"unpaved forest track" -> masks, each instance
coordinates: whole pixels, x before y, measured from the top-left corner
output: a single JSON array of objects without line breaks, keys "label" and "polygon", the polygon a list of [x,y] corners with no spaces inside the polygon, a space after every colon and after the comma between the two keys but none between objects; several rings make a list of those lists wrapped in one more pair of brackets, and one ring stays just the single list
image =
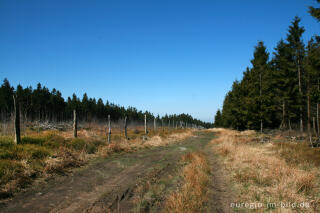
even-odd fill
[{"label": "unpaved forest track", "polygon": [[[222,164],[218,158],[218,155],[213,153],[212,147],[209,148],[211,149],[207,149],[206,148],[205,153],[209,162],[211,173],[211,180],[209,188],[208,211],[208,213],[226,213],[233,212],[229,205],[233,202],[234,202],[235,197],[231,187],[230,186],[230,182],[229,178],[225,172],[225,171]],[[243,211],[238,211],[241,212]]]},{"label": "unpaved forest track", "polygon": [[[23,193],[18,194],[4,207],[0,209],[1,212],[12,212],[16,213],[37,212],[112,212],[120,210],[120,212],[132,212],[134,208],[132,198],[134,190],[137,185],[142,178],[153,179],[150,175],[159,176],[172,172],[179,161],[182,154],[192,151],[204,151],[209,154],[211,149],[207,146],[214,136],[213,133],[198,132],[196,135],[181,142],[167,146],[141,150],[133,153],[125,153],[114,155],[105,159],[100,159],[93,162],[67,176],[62,176],[49,181],[41,186],[34,187]],[[213,188],[214,190],[223,191],[223,181],[213,175],[213,182],[218,180],[218,188]],[[218,208],[219,212],[226,212],[225,207],[221,207],[221,200],[213,203],[214,208]],[[210,194],[212,200],[222,199],[219,192]],[[210,162],[215,166],[219,166],[214,162],[217,160],[211,157]]]}]

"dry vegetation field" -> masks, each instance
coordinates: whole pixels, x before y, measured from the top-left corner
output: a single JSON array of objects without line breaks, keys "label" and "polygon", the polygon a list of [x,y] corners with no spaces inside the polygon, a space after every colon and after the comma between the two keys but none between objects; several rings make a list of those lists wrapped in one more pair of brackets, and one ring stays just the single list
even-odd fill
[{"label": "dry vegetation field", "polygon": [[[23,131],[22,143],[18,145],[13,144],[13,137],[9,135],[0,135],[0,166],[1,202],[10,204],[5,212],[18,212],[22,205],[27,205],[31,209],[37,209],[43,213],[53,208],[55,212],[75,212],[79,211],[94,212],[172,212],[177,213],[220,212],[320,212],[320,188],[319,184],[320,170],[320,149],[310,147],[307,142],[292,140],[283,133],[262,134],[251,131],[238,132],[233,130],[221,129],[200,130],[159,128],[155,131],[150,130],[145,137],[143,127],[128,128],[129,139],[125,139],[123,130],[115,127],[112,132],[111,143],[108,144],[104,125],[90,124],[81,128],[78,132],[78,138],[73,138],[72,130],[47,130],[27,129]],[[46,189],[37,188],[33,191],[28,189],[40,180],[51,180],[55,181],[46,183]],[[48,206],[51,202],[56,203],[55,207]],[[26,192],[29,197],[25,197],[21,191]],[[76,167],[84,168],[75,172]],[[64,177],[56,181],[55,177]],[[45,194],[40,198],[37,194]]]},{"label": "dry vegetation field", "polygon": [[186,213],[203,212],[206,210],[205,205],[208,200],[208,190],[210,169],[206,157],[203,153],[199,152],[190,152],[182,156],[182,161],[186,163],[182,170],[181,175],[182,179],[183,179],[181,187],[179,189],[168,196],[166,201],[165,208],[165,212],[172,213],[181,213],[185,212]]},{"label": "dry vegetation field", "polygon": [[247,131],[241,132],[223,129],[213,129],[218,135],[217,139],[212,140],[213,148],[216,154],[222,157],[224,166],[234,185],[234,189],[237,199],[232,205],[234,210],[241,210],[259,212],[320,212],[320,194],[319,179],[320,171],[319,167],[320,161],[320,152],[319,148],[311,148],[307,142],[293,142],[284,137],[279,134],[269,135],[258,134],[253,131]]},{"label": "dry vegetation field", "polygon": [[128,134],[129,140],[125,139],[123,131],[119,127],[112,130],[111,141],[108,145],[104,125],[91,124],[85,126],[78,131],[78,137],[74,139],[72,130],[59,131],[55,130],[40,130],[32,128],[25,128],[22,137],[22,143],[17,145],[13,143],[14,138],[12,134],[8,134],[0,136],[0,199],[10,198],[15,193],[30,185],[36,178],[49,178],[56,174],[62,175],[69,172],[73,168],[81,166],[90,160],[99,157],[106,157],[114,153],[131,152],[144,148],[167,145],[181,140],[192,135],[193,130],[187,129],[178,129],[160,128],[149,131],[148,136],[144,137],[144,131],[143,127],[128,128]]},{"label": "dry vegetation field", "polygon": [[[130,140],[125,140],[120,131],[113,131],[112,144],[106,144],[103,129],[99,132],[96,126],[94,130],[88,129],[79,130],[79,138],[73,139],[69,131],[54,132],[50,131],[31,132],[22,139],[32,138],[43,142],[35,144],[24,143],[18,146],[22,149],[31,146],[35,148],[47,149],[48,155],[41,158],[34,158],[31,151],[25,151],[24,159],[18,160],[4,159],[21,165],[21,169],[3,184],[3,193],[14,193],[14,196],[0,206],[0,211],[7,212],[56,212],[172,212],[180,213],[185,212],[204,212],[209,211],[208,202],[215,199],[209,193],[212,182],[211,163],[208,157],[210,142],[214,136],[213,132],[199,131],[192,129],[164,129],[160,128],[156,131],[150,131],[146,139],[140,128],[130,130],[129,134]],[[30,166],[32,162],[42,162],[36,176],[26,175],[36,169]],[[28,187],[21,192],[15,193],[23,188],[19,178],[23,176],[30,181],[23,186],[27,186],[33,181],[32,187]],[[49,146],[51,139],[57,142],[59,138],[61,144],[56,147]]]}]

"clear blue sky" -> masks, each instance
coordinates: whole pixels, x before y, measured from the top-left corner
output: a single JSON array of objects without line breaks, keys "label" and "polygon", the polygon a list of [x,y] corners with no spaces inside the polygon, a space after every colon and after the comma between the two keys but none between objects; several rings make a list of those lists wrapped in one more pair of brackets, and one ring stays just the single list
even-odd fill
[{"label": "clear blue sky", "polygon": [[303,39],[308,40],[311,36],[320,32],[320,25],[307,12],[307,5],[318,5],[312,0],[228,0],[224,1],[206,0],[147,0],[143,1],[121,0],[86,1],[78,0],[27,0],[0,0],[0,77],[1,81],[6,77],[15,86],[20,83],[24,86],[35,86],[39,82],[51,89],[58,88],[66,98],[74,93],[81,97],[85,91],[91,97],[101,98],[125,106],[134,106],[142,110],[148,110],[156,114],[173,113],[188,113],[197,118],[207,121],[212,121],[216,110],[221,107],[225,95],[234,80],[240,79],[245,68],[250,65],[254,47],[258,40],[264,40],[270,53],[281,38],[285,38],[289,24],[296,15],[302,17],[302,24],[306,29]]}]

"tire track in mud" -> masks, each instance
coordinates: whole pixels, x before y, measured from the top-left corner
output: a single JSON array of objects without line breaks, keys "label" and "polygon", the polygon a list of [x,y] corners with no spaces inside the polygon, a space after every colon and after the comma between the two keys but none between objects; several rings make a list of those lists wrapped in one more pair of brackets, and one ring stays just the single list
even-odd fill
[{"label": "tire track in mud", "polygon": [[56,178],[43,185],[29,190],[16,196],[4,207],[0,209],[1,212],[28,213],[39,212],[110,212],[117,211],[120,205],[121,212],[131,212],[133,207],[132,198],[135,188],[140,181],[156,168],[160,168],[159,172],[154,175],[157,176],[166,175],[171,172],[170,168],[175,166],[178,162],[182,154],[191,151],[203,149],[213,137],[213,133],[197,133],[197,135],[178,143],[162,147],[141,150],[133,153],[124,153],[116,155],[91,163],[67,176]]}]

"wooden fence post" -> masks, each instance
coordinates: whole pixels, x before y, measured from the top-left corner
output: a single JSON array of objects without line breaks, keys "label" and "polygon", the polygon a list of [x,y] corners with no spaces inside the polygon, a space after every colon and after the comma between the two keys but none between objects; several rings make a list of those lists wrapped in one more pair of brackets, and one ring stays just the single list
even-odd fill
[{"label": "wooden fence post", "polygon": [[125,125],[124,123],[125,133],[125,138],[128,139],[127,132],[127,116],[125,116],[125,121],[124,119]]},{"label": "wooden fence post", "polygon": [[111,119],[109,114],[108,116],[108,143],[112,142],[111,141]]},{"label": "wooden fence post", "polygon": [[77,138],[77,113],[75,108],[73,111],[73,125],[74,137]]},{"label": "wooden fence post", "polygon": [[145,113],[144,118],[144,125],[145,131],[145,135],[147,135],[147,117]]},{"label": "wooden fence post", "polygon": [[16,118],[14,118],[15,140],[14,142],[17,144],[20,144],[21,140],[20,129],[20,115],[19,104],[17,98],[17,97],[14,93],[13,97],[14,105],[14,117]]}]

